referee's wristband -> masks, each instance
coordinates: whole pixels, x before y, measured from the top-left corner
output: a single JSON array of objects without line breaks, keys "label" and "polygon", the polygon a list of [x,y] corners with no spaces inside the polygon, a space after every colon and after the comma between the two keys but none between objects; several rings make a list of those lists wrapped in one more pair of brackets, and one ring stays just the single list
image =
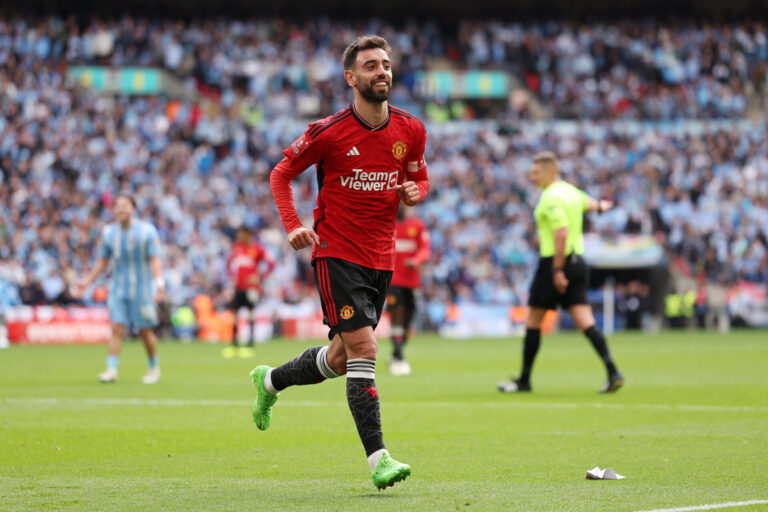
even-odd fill
[{"label": "referee's wristband", "polygon": [[553,273],[560,271],[564,271],[564,267],[554,267],[553,265],[552,269]]},{"label": "referee's wristband", "polygon": [[154,281],[157,288],[165,288],[165,282],[164,278],[160,277],[154,279]]}]

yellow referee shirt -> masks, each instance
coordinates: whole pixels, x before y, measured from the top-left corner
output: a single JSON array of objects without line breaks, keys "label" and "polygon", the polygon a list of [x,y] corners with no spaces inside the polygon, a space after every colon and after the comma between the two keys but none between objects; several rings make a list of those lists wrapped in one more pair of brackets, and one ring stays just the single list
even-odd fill
[{"label": "yellow referee shirt", "polygon": [[583,191],[564,181],[556,181],[545,188],[535,208],[534,213],[539,239],[541,257],[551,257],[555,255],[554,232],[563,227],[568,227],[568,232],[565,255],[574,252],[580,255],[584,252],[583,237],[583,215],[587,208],[588,202],[588,196]]}]

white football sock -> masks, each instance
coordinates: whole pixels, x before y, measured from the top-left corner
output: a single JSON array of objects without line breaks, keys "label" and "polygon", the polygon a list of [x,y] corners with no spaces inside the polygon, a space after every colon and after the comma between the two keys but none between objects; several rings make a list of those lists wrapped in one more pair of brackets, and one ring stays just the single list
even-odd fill
[{"label": "white football sock", "polygon": [[371,454],[368,458],[369,465],[372,472],[375,470],[383,454],[388,453],[387,449],[380,449]]},{"label": "white football sock", "polygon": [[278,392],[274,387],[272,383],[271,376],[273,369],[270,369],[267,373],[264,379],[264,385],[268,392],[275,394]]}]

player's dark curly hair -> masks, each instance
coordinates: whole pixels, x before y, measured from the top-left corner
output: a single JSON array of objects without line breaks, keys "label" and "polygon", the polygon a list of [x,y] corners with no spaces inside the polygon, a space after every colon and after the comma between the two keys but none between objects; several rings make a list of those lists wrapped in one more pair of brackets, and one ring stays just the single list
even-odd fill
[{"label": "player's dark curly hair", "polygon": [[381,36],[368,34],[361,36],[347,46],[343,53],[342,61],[345,70],[349,70],[353,67],[359,51],[368,49],[381,48],[387,53],[387,56],[391,56],[391,48],[387,41]]}]

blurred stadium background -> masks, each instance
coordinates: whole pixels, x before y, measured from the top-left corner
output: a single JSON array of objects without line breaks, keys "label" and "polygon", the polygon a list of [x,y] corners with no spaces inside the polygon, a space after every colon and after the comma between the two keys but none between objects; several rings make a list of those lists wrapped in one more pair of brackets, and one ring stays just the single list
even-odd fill
[{"label": "blurred stadium background", "polygon": [[[199,338],[226,341],[232,320],[221,313],[232,293],[224,266],[237,226],[251,226],[280,263],[268,283],[259,321],[265,336],[317,336],[319,306],[306,251],[296,253],[288,247],[269,189],[268,174],[286,146],[313,120],[343,108],[351,97],[343,81],[339,56],[346,43],[359,33],[374,32],[389,38],[395,49],[395,87],[390,101],[428,121],[431,193],[419,212],[431,231],[434,256],[426,267],[418,327],[451,336],[513,335],[520,327],[536,257],[532,207],[538,195],[525,177],[533,152],[551,148],[562,157],[566,179],[618,205],[614,212],[588,218],[587,257],[593,268],[593,305],[605,330],[686,327],[768,326],[768,140],[766,136],[768,36],[764,1],[640,2],[473,2],[441,1],[356,4],[338,1],[323,6],[298,0],[268,6],[234,0],[167,2],[64,3],[36,1],[2,7],[0,26],[0,199],[0,303],[12,341],[94,341],[106,336],[103,280],[80,301],[72,299],[74,279],[92,265],[100,227],[111,218],[110,206],[117,191],[136,194],[139,214],[158,226],[165,246],[164,269],[169,289],[161,330],[165,336],[189,336],[193,315]],[[310,219],[316,190],[313,171],[302,174],[295,189],[299,213]],[[569,328],[567,314],[557,322]]]}]

